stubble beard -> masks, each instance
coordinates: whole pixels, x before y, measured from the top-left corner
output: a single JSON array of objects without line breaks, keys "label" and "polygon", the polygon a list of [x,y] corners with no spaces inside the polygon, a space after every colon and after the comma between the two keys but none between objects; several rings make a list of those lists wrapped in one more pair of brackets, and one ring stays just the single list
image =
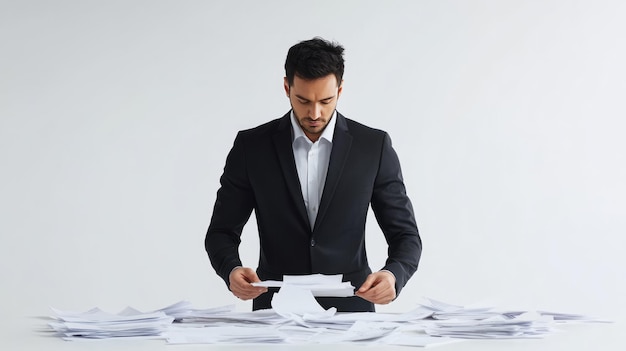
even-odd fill
[{"label": "stubble beard", "polygon": [[[319,119],[314,120],[308,117],[302,119],[296,114],[295,110],[292,109],[295,117],[302,130],[303,130],[309,134],[314,135],[321,135],[327,126],[328,124],[328,120],[322,117],[318,118]],[[309,122],[316,122],[320,124],[320,127],[311,127],[306,124]]]}]

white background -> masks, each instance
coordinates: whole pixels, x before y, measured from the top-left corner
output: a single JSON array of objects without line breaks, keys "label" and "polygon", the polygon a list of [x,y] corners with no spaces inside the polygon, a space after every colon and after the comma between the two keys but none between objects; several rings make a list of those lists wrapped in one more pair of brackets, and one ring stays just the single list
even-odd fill
[{"label": "white background", "polygon": [[[225,158],[237,131],[282,116],[290,108],[282,87],[284,56],[291,45],[318,35],[345,45],[346,68],[344,92],[337,108],[348,117],[389,132],[402,163],[407,189],[414,205],[424,246],[419,270],[394,303],[378,311],[407,311],[424,295],[461,305],[486,300],[503,307],[584,313],[617,320],[625,320],[626,151],[624,97],[626,92],[625,3],[618,1],[313,1],[0,1],[0,303],[5,327],[17,318],[48,314],[48,306],[79,311],[96,306],[115,312],[129,304],[140,309],[155,309],[185,298],[200,308],[235,303],[241,311],[251,309],[251,302],[237,302],[211,268],[203,244]],[[386,256],[385,243],[372,215],[368,222],[368,249],[373,270],[380,268]],[[243,234],[242,256],[246,265],[257,267],[256,223],[251,219]]]}]

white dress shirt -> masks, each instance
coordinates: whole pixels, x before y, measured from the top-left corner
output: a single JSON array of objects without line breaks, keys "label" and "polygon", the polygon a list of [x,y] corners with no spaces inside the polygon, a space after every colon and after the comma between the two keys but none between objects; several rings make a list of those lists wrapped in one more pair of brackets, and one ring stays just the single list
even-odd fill
[{"label": "white dress shirt", "polygon": [[308,215],[311,227],[313,229],[325,183],[332,147],[332,143],[336,121],[336,110],[319,138],[314,144],[303,132],[292,111],[291,118],[293,140],[292,147],[298,175],[300,181],[301,189]]}]

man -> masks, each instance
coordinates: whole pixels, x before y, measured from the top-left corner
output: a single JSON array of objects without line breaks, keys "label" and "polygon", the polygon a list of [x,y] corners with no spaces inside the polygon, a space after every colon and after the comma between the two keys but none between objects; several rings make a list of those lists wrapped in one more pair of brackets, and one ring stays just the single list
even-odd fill
[{"label": "man", "polygon": [[[227,157],[205,243],[212,265],[234,295],[243,300],[253,299],[253,310],[271,308],[271,298],[275,291],[250,285],[261,280],[282,280],[283,275],[326,274],[341,274],[358,289],[353,297],[342,298],[322,297],[316,299],[325,308],[336,307],[338,311],[374,311],[374,304],[387,304],[394,300],[417,268],[422,247],[411,204],[406,194],[399,162],[388,135],[382,131],[370,128],[346,118],[335,110],[342,91],[344,64],[342,46],[317,38],[296,44],[289,49],[285,65],[284,89],[293,109],[282,117],[252,129],[239,132]],[[365,250],[365,229],[367,212],[370,204],[388,243],[388,258],[384,267],[374,274],[369,267]],[[242,266],[238,251],[242,230],[253,210],[255,211],[260,241],[260,256],[257,270]]]}]

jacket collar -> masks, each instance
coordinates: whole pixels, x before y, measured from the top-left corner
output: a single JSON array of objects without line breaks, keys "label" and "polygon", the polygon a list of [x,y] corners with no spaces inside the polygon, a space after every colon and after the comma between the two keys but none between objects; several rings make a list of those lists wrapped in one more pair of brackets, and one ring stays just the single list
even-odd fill
[{"label": "jacket collar", "polygon": [[[352,142],[352,137],[349,132],[346,120],[344,116],[336,111],[336,119],[332,147],[327,175],[319,209],[313,231],[314,232],[322,222],[333,197],[338,183],[341,177],[346,160],[349,153]],[[275,147],[287,188],[291,194],[298,213],[306,228],[310,228],[309,221],[300,185],[292,149],[292,130],[290,118],[290,111],[280,119],[276,131],[273,136]]]}]

